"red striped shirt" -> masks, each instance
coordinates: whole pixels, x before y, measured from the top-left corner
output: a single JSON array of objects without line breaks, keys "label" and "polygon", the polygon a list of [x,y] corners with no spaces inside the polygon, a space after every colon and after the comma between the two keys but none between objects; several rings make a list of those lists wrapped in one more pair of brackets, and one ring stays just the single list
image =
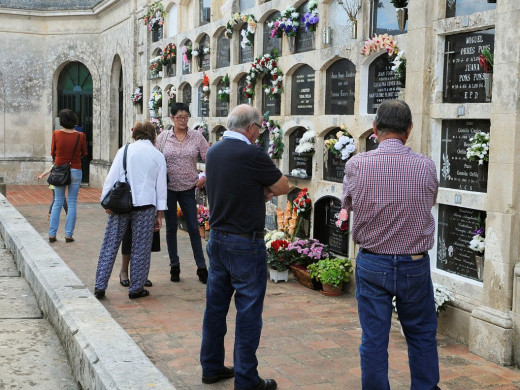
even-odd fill
[{"label": "red striped shirt", "polygon": [[353,210],[353,221],[352,234],[354,242],[375,253],[386,254],[415,254],[427,251],[433,247],[435,227],[434,219],[431,210],[436,202],[438,183],[434,161],[421,154],[415,153],[398,139],[386,139],[380,143],[379,147],[375,150],[353,156],[346,164],[343,186],[343,205],[348,211]]}]

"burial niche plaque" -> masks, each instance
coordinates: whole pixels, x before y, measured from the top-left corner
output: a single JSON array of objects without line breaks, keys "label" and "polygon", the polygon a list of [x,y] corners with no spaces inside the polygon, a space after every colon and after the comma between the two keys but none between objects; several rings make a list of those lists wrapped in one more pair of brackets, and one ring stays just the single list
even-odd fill
[{"label": "burial niche plaque", "polygon": [[444,88],[443,99],[443,103],[482,103],[487,102],[484,83],[484,73],[479,64],[479,57],[485,47],[493,54],[494,48],[494,39],[495,29],[472,32],[447,36],[445,42]]},{"label": "burial niche plaque", "polygon": [[348,230],[343,231],[336,227],[335,223],[337,219],[336,216],[341,210],[341,201],[334,197],[325,197],[316,202],[314,209],[314,233],[313,237],[326,245],[328,245],[331,251],[338,255],[347,256],[348,254]]},{"label": "burial niche plaque", "polygon": [[[281,99],[280,95],[273,97],[268,96],[266,92],[265,93],[265,88],[262,87],[262,112],[269,112],[269,116],[275,116],[280,115],[281,111]],[[268,88],[271,84],[271,76],[268,74],[263,77],[262,82],[262,86],[267,86]]]},{"label": "burial niche plaque", "polygon": [[200,67],[204,70],[209,70],[210,68],[210,55],[209,53],[205,53],[204,51],[210,48],[210,43],[209,36],[205,35],[203,39],[200,41],[199,46],[200,54],[199,52],[200,62]]},{"label": "burial niche plaque", "polygon": [[474,234],[474,231],[479,227],[480,221],[484,221],[486,217],[486,213],[482,211],[439,204],[439,218],[437,249],[437,268],[449,272],[469,278],[477,280],[482,280],[482,253],[472,250],[469,246]]},{"label": "burial niche plaque", "polygon": [[400,84],[391,68],[394,65],[390,62],[390,58],[385,51],[385,53],[375,59],[369,66],[368,84],[367,114],[375,114],[381,102],[386,100],[397,99],[400,88]]},{"label": "burial niche plaque", "polygon": [[219,68],[226,67],[230,65],[230,40],[225,37],[225,29],[220,34],[217,39],[217,52],[216,67]]},{"label": "burial niche plaque", "polygon": [[468,15],[473,13],[496,9],[496,2],[493,3],[487,0],[448,0],[446,3],[446,18],[464,15]]},{"label": "burial niche plaque", "polygon": [[[229,100],[229,94],[228,96],[228,101],[224,101],[220,100],[217,96],[216,103],[216,116],[219,117],[226,117],[228,114]],[[220,91],[226,88],[224,82],[220,81],[217,86],[217,91]]]},{"label": "burial niche plaque", "polygon": [[191,98],[192,91],[191,87],[189,84],[185,84],[183,88],[182,89],[182,102],[189,105],[191,104],[192,96]]},{"label": "burial niche plaque", "polygon": [[242,39],[242,32],[246,30],[248,26],[246,22],[240,29],[240,36],[239,34],[240,39],[237,41],[239,45],[239,63],[243,63],[252,62],[253,60],[254,47],[252,46],[253,45],[249,46],[242,47],[241,43],[240,43]]},{"label": "burial niche plaque", "polygon": [[326,89],[325,112],[328,115],[334,114],[347,115],[354,115],[355,91],[355,81],[356,67],[352,62],[346,59],[335,61],[328,69],[326,75]]},{"label": "burial niche plaque", "polygon": [[263,53],[272,53],[273,49],[280,55],[282,51],[282,37],[276,37],[271,38],[271,30],[268,25],[271,21],[274,21],[281,16],[280,12],[275,12],[270,15],[264,23],[263,40],[263,45],[264,49]]},{"label": "burial niche plaque", "polygon": [[[306,130],[304,127],[299,127],[289,135],[289,148],[290,152],[289,161],[289,175],[295,176],[303,178],[310,178],[312,175],[312,166],[313,154],[300,154],[295,152],[295,148],[299,143],[302,137]],[[301,173],[297,175],[293,175],[293,170],[297,170]]]},{"label": "burial niche plaque", "polygon": [[470,140],[476,133],[481,132],[489,133],[490,129],[490,120],[443,120],[442,125],[441,154],[440,186],[448,188],[477,192],[487,192],[487,168],[488,164],[479,165],[478,161],[469,161],[466,156],[466,149],[470,144]]},{"label": "burial niche plaque", "polygon": [[[343,181],[345,165],[347,160],[342,160],[340,156],[335,154],[331,151],[328,148],[324,147],[324,180],[332,181],[340,183]],[[342,131],[339,127],[331,130],[324,138],[326,140],[336,138],[337,131]]]},{"label": "burial niche plaque", "polygon": [[202,117],[208,117],[209,115],[209,101],[206,101],[203,89],[203,84],[201,84],[198,89],[199,105],[199,116]]},{"label": "burial niche plaque", "polygon": [[[184,55],[181,49],[181,56],[182,72],[183,76],[185,74],[190,74],[191,72],[191,68],[193,60],[193,57],[189,58],[188,57],[188,62],[185,62],[183,56],[184,58]],[[192,45],[191,41],[186,41],[184,45],[187,47],[192,46]]]},{"label": "burial niche plaque", "polygon": [[292,77],[291,108],[291,114],[296,115],[314,115],[314,96],[315,76],[315,72],[313,68],[307,65],[303,65],[295,71]]}]

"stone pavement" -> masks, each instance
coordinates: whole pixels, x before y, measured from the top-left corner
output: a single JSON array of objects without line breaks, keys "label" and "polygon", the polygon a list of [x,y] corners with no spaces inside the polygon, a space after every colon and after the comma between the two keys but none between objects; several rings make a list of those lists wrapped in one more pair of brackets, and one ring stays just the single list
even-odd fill
[{"label": "stone pavement", "polygon": [[[276,378],[280,389],[360,389],[360,373],[358,348],[361,334],[354,295],[351,290],[341,297],[327,297],[301,286],[292,275],[288,283],[268,283],[264,312],[264,326],[258,354],[260,375],[266,378]],[[152,263],[149,277],[154,283],[149,297],[136,300],[128,300],[128,290],[119,284],[118,276],[120,261],[116,261],[105,300],[101,301],[114,318],[130,335],[150,359],[177,389],[207,389],[222,390],[233,389],[233,380],[225,381],[211,386],[202,384],[199,357],[205,286],[198,282],[187,233],[179,232],[179,242],[181,262],[181,283],[169,282],[169,268],[163,227],[162,236],[162,251],[152,254]],[[82,188],[80,194],[74,243],[64,243],[64,217],[61,222],[57,242],[51,245],[82,281],[93,291],[96,266],[107,217],[99,204],[100,189]],[[520,389],[520,371],[514,368],[501,367],[469,352],[467,347],[440,335],[438,339],[441,370],[440,387],[445,390],[466,389]],[[52,195],[46,186],[13,186],[7,185],[7,198],[46,240],[48,231],[47,211]],[[400,334],[398,321],[393,321],[389,347],[390,363],[389,377],[392,389],[408,389],[410,385],[405,339]],[[235,310],[232,304],[228,318],[227,363],[232,365],[232,358]]]}]

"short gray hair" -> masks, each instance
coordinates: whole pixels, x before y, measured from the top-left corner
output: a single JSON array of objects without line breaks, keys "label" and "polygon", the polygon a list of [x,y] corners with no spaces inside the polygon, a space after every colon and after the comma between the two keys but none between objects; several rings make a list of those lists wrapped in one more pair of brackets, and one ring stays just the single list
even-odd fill
[{"label": "short gray hair", "polygon": [[262,117],[258,110],[251,106],[246,104],[241,104],[233,109],[229,115],[227,122],[227,129],[229,130],[238,131],[242,132],[246,130],[248,126],[252,123],[257,123],[262,121]]}]

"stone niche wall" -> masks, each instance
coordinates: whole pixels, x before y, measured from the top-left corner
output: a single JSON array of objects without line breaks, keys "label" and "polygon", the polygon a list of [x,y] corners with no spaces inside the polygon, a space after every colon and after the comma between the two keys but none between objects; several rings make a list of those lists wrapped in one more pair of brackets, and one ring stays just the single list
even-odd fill
[{"label": "stone niche wall", "polygon": [[91,8],[103,0],[3,0],[0,8],[32,9],[33,10],[50,10],[73,9],[87,9]]}]

